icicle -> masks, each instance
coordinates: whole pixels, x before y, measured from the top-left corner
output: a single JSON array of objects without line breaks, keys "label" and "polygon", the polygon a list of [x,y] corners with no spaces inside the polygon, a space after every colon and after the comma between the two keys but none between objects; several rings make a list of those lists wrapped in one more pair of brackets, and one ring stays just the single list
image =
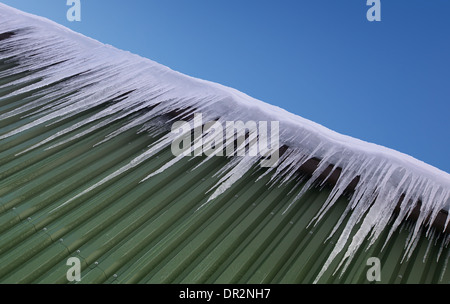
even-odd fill
[{"label": "icicle", "polygon": [[431,247],[433,243],[434,240],[435,242],[435,233],[436,231],[433,227],[430,238],[429,239],[429,243],[428,243],[426,251],[423,257],[423,263],[425,263],[428,258],[428,255]]},{"label": "icicle", "polygon": [[97,188],[102,185],[126,172],[131,169],[134,168],[162,150],[167,147],[167,145],[173,141],[173,136],[170,134],[162,138],[152,145],[150,149],[135,158],[126,165],[117,170],[90,187],[78,194],[73,197],[57,207],[51,210],[49,213],[52,213],[68,204],[78,198]]},{"label": "icicle", "polygon": [[450,249],[447,254],[447,256],[445,260],[443,268],[442,268],[440,277],[439,281],[442,282],[445,274],[447,270],[448,266],[448,264],[450,257]]},{"label": "icicle", "polygon": [[248,172],[251,167],[253,167],[258,160],[258,158],[245,156],[241,158],[241,159],[233,169],[228,173],[217,183],[215,187],[217,188],[212,195],[208,198],[207,202],[200,206],[199,209],[204,207],[204,206],[223,193],[241,178],[244,174]]}]

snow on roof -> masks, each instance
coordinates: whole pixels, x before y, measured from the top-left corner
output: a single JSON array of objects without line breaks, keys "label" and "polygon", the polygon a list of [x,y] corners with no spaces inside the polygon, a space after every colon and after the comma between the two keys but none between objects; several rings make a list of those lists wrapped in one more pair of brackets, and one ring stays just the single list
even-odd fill
[{"label": "snow on roof", "polygon": [[[286,182],[310,158],[320,159],[320,164],[305,186],[305,192],[330,165],[342,169],[339,179],[315,220],[320,220],[342,194],[355,177],[359,177],[359,181],[343,217],[349,213],[350,217],[322,273],[350,241],[344,259],[348,263],[366,238],[377,239],[390,220],[394,219],[394,210],[401,200],[401,210],[390,227],[392,233],[420,201],[420,215],[406,249],[406,256],[410,255],[422,227],[431,224],[442,209],[450,209],[450,175],[410,156],[394,150],[337,133],[309,120],[253,98],[232,88],[181,74],[153,61],[93,40],[44,18],[33,16],[0,3],[0,33],[12,32],[16,34],[0,43],[0,60],[18,60],[20,64],[3,73],[17,74],[28,71],[34,72],[28,77],[0,87],[23,84],[22,88],[9,94],[13,96],[39,88],[45,88],[45,94],[20,108],[0,115],[0,120],[33,110],[34,120],[22,127],[0,134],[2,140],[33,128],[86,111],[99,105],[105,105],[105,110],[46,138],[30,149],[36,149],[46,143],[54,141],[59,146],[58,138],[87,124],[94,124],[89,129],[71,137],[77,138],[123,117],[134,115],[148,109],[144,114],[140,114],[130,123],[113,132],[105,140],[137,126],[145,128],[145,124],[156,116],[176,110],[201,112],[204,120],[235,121],[280,121],[280,144],[287,147],[277,167],[268,170],[274,181]],[[211,200],[225,191],[249,170],[256,161],[236,157],[211,195]],[[171,143],[174,137],[168,134],[131,162],[95,185],[76,196],[80,196],[114,177],[138,165]],[[350,234],[358,221],[363,222],[351,240]],[[40,79],[28,85],[27,81]],[[176,157],[166,168],[177,161]],[[152,174],[163,172],[164,168]]]}]

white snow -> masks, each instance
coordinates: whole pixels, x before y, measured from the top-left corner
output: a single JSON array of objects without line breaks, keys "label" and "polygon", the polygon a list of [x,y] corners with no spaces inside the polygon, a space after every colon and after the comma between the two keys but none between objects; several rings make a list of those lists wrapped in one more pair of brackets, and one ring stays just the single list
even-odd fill
[{"label": "white snow", "polygon": [[[10,94],[12,96],[38,88],[43,89],[42,94],[26,106],[1,114],[0,119],[23,114],[33,108],[33,121],[19,128],[0,134],[0,141],[40,125],[47,125],[55,120],[72,116],[115,99],[105,110],[50,136],[29,149],[36,149],[46,143],[55,141],[54,145],[59,145],[58,138],[88,123],[96,123],[84,133],[94,131],[104,125],[134,114],[143,109],[154,107],[131,123],[112,133],[105,141],[136,126],[143,126],[153,118],[176,109],[195,109],[203,114],[203,120],[236,121],[280,121],[280,146],[285,145],[289,148],[280,160],[279,166],[270,171],[273,181],[286,182],[303,163],[313,157],[321,160],[319,167],[296,199],[300,197],[330,165],[342,168],[342,173],[330,196],[315,219],[314,224],[330,209],[353,179],[359,175],[360,180],[345,212],[338,225],[342,224],[346,213],[350,216],[338,241],[322,270],[321,275],[339,253],[345,248],[344,269],[364,240],[368,238],[374,243],[384,228],[391,227],[391,235],[412,210],[418,201],[422,202],[419,216],[406,247],[406,255],[410,255],[419,236],[420,229],[434,221],[439,211],[443,209],[450,210],[450,175],[410,156],[394,150],[337,133],[311,121],[253,98],[232,88],[187,76],[152,61],[95,41],[44,18],[34,16],[0,4],[0,33],[16,30],[18,34],[0,43],[0,60],[13,57],[20,60],[20,65],[0,74],[16,74],[29,70],[35,71],[31,76],[17,80],[16,85],[34,79],[43,79]],[[224,192],[250,169],[256,161],[235,157],[230,164],[230,168],[213,190],[210,200]],[[136,166],[170,144],[171,136],[167,136],[131,162],[92,187],[77,195],[78,197],[120,174]],[[401,212],[392,225],[388,224],[402,195]],[[363,224],[354,232],[354,227],[359,220]],[[80,137],[85,133],[74,135],[70,140]],[[148,179],[155,175],[149,172]],[[56,97],[66,95],[62,100]]]}]

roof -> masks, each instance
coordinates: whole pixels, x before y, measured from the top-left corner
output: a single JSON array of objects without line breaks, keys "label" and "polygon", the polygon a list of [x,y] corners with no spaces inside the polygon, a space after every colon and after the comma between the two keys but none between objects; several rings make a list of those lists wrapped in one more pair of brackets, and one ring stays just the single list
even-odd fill
[{"label": "roof", "polygon": [[[326,241],[349,200],[343,197],[316,227],[308,225],[329,195],[330,189],[311,189],[283,216],[283,211],[297,191],[296,181],[277,187],[267,188],[268,176],[256,182],[257,175],[248,173],[225,194],[198,211],[198,207],[208,199],[205,193],[219,178],[213,176],[228,160],[216,157],[197,169],[192,170],[203,158],[184,159],[166,171],[144,183],[139,182],[149,171],[160,167],[173,157],[168,148],[143,164],[55,211],[51,211],[77,193],[91,186],[132,158],[155,139],[144,133],[138,134],[133,129],[100,146],[91,146],[109,131],[107,127],[83,138],[46,152],[37,151],[14,158],[17,152],[39,140],[40,134],[24,134],[8,141],[1,147],[1,203],[0,232],[0,283],[45,283],[66,282],[67,262],[68,257],[79,257],[82,262],[82,283],[310,283],[315,279],[337,240],[337,235]],[[383,237],[367,252],[361,249],[343,276],[333,276],[330,270],[318,282],[329,283],[366,283],[367,258],[374,256],[382,259],[382,283],[449,283],[450,271],[443,272],[449,248],[441,248],[442,240],[421,238],[412,257],[402,264],[403,248],[412,225],[405,222],[402,230],[396,233],[382,252]],[[73,119],[54,126],[53,131],[60,130]],[[20,104],[19,100],[7,105]]]},{"label": "roof", "polygon": [[[369,257],[379,257],[382,264],[382,282],[449,282],[448,262],[450,237],[431,225],[448,201],[447,174],[387,149],[371,150],[374,146],[354,140],[335,143],[340,137],[314,124],[268,107],[237,92],[206,82],[189,78],[157,64],[105,46],[47,21],[20,13],[0,4],[0,235],[0,282],[66,282],[67,258],[77,256],[82,260],[83,282],[198,283],[255,283],[366,282],[367,261]],[[268,120],[278,119],[286,123],[280,166],[273,168],[264,168],[245,157],[173,157],[169,125],[179,118],[187,119],[193,111],[201,111],[208,117],[230,118],[230,114],[249,113]],[[318,166],[311,172],[305,172],[303,165],[319,156]],[[300,140],[306,147],[294,147],[298,133],[311,141]],[[414,222],[408,217],[418,205],[420,213]],[[356,178],[360,179],[351,192],[348,188]],[[340,169],[334,185],[329,181]],[[343,260],[348,263],[347,267],[338,267]]]}]

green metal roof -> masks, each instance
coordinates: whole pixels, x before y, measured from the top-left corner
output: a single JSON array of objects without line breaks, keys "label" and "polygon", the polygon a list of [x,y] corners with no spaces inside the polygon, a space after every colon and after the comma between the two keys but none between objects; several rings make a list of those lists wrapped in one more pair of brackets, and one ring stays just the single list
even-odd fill
[{"label": "green metal roof", "polygon": [[[195,109],[196,101],[186,106],[187,97],[177,100],[166,111],[150,112],[160,103],[139,103],[139,93],[150,99],[159,94],[158,84],[154,90],[138,92],[131,106],[127,97],[143,83],[131,81],[117,92],[108,84],[110,79],[120,77],[125,67],[127,80],[134,80],[133,68],[128,69],[129,58],[118,52],[106,65],[94,66],[102,52],[86,53],[89,47],[78,50],[65,49],[78,43],[99,46],[89,39],[72,34],[62,40],[52,40],[66,30],[44,21],[34,29],[27,24],[35,20],[2,6],[0,25],[6,21],[8,31],[0,35],[0,283],[68,283],[66,262],[71,257],[78,257],[82,263],[82,283],[313,283],[336,248],[338,237],[344,232],[350,193],[344,193],[318,223],[310,224],[332,194],[328,184],[312,187],[291,205],[311,172],[297,171],[284,183],[269,183],[272,174],[264,175],[266,169],[255,165],[224,192],[208,203],[210,191],[227,171],[235,169],[226,157],[206,157],[185,158],[148,179],[149,175],[170,164],[174,157],[169,146],[147,159],[149,147],[167,134],[173,113]],[[450,272],[448,268],[450,235],[434,227],[428,241],[424,228],[409,259],[404,259],[404,247],[414,226],[410,218],[386,241],[390,224],[367,251],[368,241],[360,247],[345,272],[334,272],[346,252],[345,247],[320,278],[319,283],[367,283],[368,259],[375,256],[381,260],[381,283],[450,283]],[[148,65],[141,73],[156,69],[160,72],[150,76],[157,80],[169,72],[159,66]],[[144,116],[143,122],[124,132],[108,137],[124,126]],[[74,99],[77,109],[64,116],[65,107],[71,107]],[[354,238],[359,228],[357,224],[349,233],[349,239]],[[337,167],[327,180],[339,178]],[[182,88],[200,83],[190,79]],[[170,92],[172,71],[169,78],[165,93]],[[52,56],[54,47],[60,52],[61,58]],[[121,101],[125,111],[114,112]],[[342,216],[343,221],[336,232],[332,233]],[[439,189],[430,187],[427,191],[436,194]],[[447,214],[441,214],[441,223],[448,219]],[[150,113],[159,113],[156,117],[145,117]],[[88,86],[91,90],[85,95],[81,94]],[[121,59],[118,71],[115,59]],[[158,102],[165,103],[168,94]],[[71,70],[71,63],[80,69]]]},{"label": "green metal roof", "polygon": [[[77,139],[51,149],[52,142],[24,154],[17,154],[54,133],[94,113],[90,111],[3,139],[0,146],[0,283],[66,283],[67,262],[68,257],[79,257],[82,262],[82,283],[311,283],[318,274],[333,247],[336,237],[326,241],[349,201],[344,196],[315,227],[308,225],[330,194],[328,188],[310,190],[283,215],[284,210],[300,189],[297,184],[299,177],[284,185],[268,187],[269,175],[257,181],[262,169],[256,167],[228,190],[203,208],[197,210],[208,198],[207,192],[219,179],[215,175],[229,160],[217,156],[192,171],[204,158],[185,159],[145,182],[140,181],[173,158],[169,148],[108,182],[56,209],[56,208],[82,192],[133,159],[159,137],[130,130],[100,145],[93,146],[125,121],[118,121]],[[331,275],[340,259],[336,260],[321,279],[319,283],[366,283],[367,261],[368,257],[380,257],[382,265],[382,283],[450,283],[450,271],[443,272],[449,249],[421,238],[411,259],[402,263],[403,249],[408,234],[407,222],[403,230],[396,232],[382,252],[383,237],[367,252],[360,250],[348,269],[341,277]],[[8,87],[0,90],[0,113],[13,110],[31,101],[34,97],[28,93],[11,98],[3,97],[18,87]],[[0,134],[25,124],[34,118],[21,115],[0,121]],[[6,71],[11,66],[2,62],[0,71]],[[0,78],[0,83],[12,82],[11,78]],[[79,132],[90,127],[86,124]],[[102,111],[101,105],[94,111]]]}]

